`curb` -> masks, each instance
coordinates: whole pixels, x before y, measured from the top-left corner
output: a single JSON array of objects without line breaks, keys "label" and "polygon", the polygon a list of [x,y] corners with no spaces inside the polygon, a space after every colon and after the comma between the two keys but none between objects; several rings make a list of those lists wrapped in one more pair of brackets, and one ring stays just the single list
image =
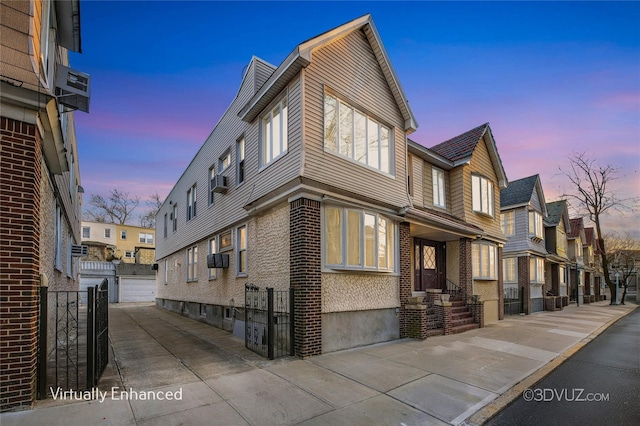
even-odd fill
[{"label": "curb", "polygon": [[465,420],[461,425],[472,426],[478,426],[482,425],[494,417],[501,411],[521,397],[524,391],[533,387],[585,346],[606,330],[612,325],[621,319],[638,309],[640,305],[636,306],[618,317],[611,319],[589,335],[568,349],[563,352],[551,361],[506,391],[493,401]]}]

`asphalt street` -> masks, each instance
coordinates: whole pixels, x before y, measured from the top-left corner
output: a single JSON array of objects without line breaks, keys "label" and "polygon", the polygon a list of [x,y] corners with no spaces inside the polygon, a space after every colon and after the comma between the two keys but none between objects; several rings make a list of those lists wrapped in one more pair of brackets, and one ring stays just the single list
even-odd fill
[{"label": "asphalt street", "polygon": [[606,424],[611,425],[640,425],[640,310],[636,310],[614,324],[535,386],[527,390],[512,404],[487,423],[487,425],[545,425],[559,423],[570,425]]}]

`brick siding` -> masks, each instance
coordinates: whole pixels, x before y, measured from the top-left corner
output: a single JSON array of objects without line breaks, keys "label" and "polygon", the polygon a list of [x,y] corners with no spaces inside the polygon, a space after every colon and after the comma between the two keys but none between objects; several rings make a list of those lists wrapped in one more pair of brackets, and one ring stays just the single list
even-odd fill
[{"label": "brick siding", "polygon": [[0,203],[2,207],[0,218],[0,239],[2,243],[0,253],[0,411],[5,411],[30,407],[34,399],[36,382],[40,255],[39,251],[40,229],[40,190],[42,153],[40,136],[33,125],[1,117],[0,122],[1,145],[0,160]]},{"label": "brick siding", "polygon": [[399,292],[401,305],[400,310],[401,314],[399,323],[400,327],[400,338],[410,337],[409,325],[414,319],[415,313],[407,311],[406,306],[409,298],[412,294],[411,279],[411,263],[412,241],[410,234],[410,226],[408,222],[403,222],[399,224],[399,247],[400,287]]},{"label": "brick siding", "polygon": [[459,285],[462,290],[466,292],[469,296],[473,294],[472,267],[472,252],[471,239],[465,238],[461,238],[459,241]]},{"label": "brick siding", "polygon": [[294,311],[295,355],[303,358],[322,354],[321,293],[321,229],[320,202],[303,198],[290,202],[290,285],[294,290]]},{"label": "brick siding", "polygon": [[522,289],[523,293],[524,303],[524,313],[528,315],[532,313],[531,308],[531,296],[529,276],[529,256],[520,256],[517,261],[518,265],[518,286]]}]

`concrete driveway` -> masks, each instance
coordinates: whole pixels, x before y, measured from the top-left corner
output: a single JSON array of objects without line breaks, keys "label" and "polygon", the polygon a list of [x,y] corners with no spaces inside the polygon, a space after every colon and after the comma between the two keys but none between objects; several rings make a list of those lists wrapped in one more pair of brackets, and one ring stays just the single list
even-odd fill
[{"label": "concrete driveway", "polygon": [[[518,387],[537,380],[637,305],[611,306],[602,302],[578,307],[570,306],[561,311],[514,317],[463,334],[432,337],[424,341],[406,339],[318,356],[307,359],[285,358],[269,361],[245,349],[243,341],[223,331],[151,305],[120,304],[110,306],[110,332],[114,358],[98,385],[106,396],[103,400],[39,402],[33,411],[2,414],[2,426],[25,424],[142,425],[294,425],[409,425],[478,424],[523,393]],[[146,398],[147,394],[166,396],[163,400]],[[181,397],[167,400],[166,395]],[[130,392],[122,398],[122,390]]]}]

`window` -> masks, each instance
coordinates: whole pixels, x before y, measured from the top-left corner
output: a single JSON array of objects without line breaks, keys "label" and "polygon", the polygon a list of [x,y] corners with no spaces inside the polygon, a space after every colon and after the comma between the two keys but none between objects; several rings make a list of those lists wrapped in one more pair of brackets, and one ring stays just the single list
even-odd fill
[{"label": "window", "polygon": [[209,205],[213,205],[214,201],[214,193],[215,195],[214,189],[216,185],[216,175],[215,168],[212,166],[209,170]]},{"label": "window", "polygon": [[126,240],[127,238],[127,232],[126,230],[122,230],[121,233],[121,238],[122,240]]},{"label": "window", "polygon": [[187,209],[186,213],[187,215],[186,220],[188,221],[196,216],[196,196],[197,198],[196,189],[196,183],[187,191]]},{"label": "window", "polygon": [[230,150],[227,150],[224,155],[219,158],[219,173],[222,173],[231,163],[231,157]]},{"label": "window", "polygon": [[493,183],[486,178],[478,175],[472,175],[472,196],[473,210],[482,213],[492,216],[494,215],[494,202]]},{"label": "window", "polygon": [[540,283],[544,283],[544,259],[536,257],[530,257],[530,269],[529,267],[530,280],[531,282]]},{"label": "window", "polygon": [[247,229],[246,225],[241,227],[237,228],[237,275],[247,275]]},{"label": "window", "polygon": [[90,237],[90,227],[82,227],[82,238],[85,239],[89,239]]},{"label": "window", "polygon": [[501,224],[503,233],[507,236],[513,236],[515,231],[514,224],[514,211],[510,211],[505,213],[501,214]]},{"label": "window", "polygon": [[544,228],[542,215],[536,211],[528,211],[529,221],[529,226],[528,224],[529,232],[529,237],[535,238],[544,239]]},{"label": "window", "polygon": [[563,285],[566,284],[566,268],[563,266],[559,266],[559,283]]},{"label": "window", "polygon": [[67,248],[66,269],[66,273],[68,277],[72,277],[72,246],[73,242],[72,237],[71,235],[68,235],[67,242]]},{"label": "window", "polygon": [[233,245],[232,240],[232,235],[231,230],[230,230],[220,234],[219,239],[219,250],[220,252],[225,251],[231,249]]},{"label": "window", "polygon": [[337,207],[326,207],[324,211],[325,227],[325,264],[330,267],[344,269],[359,269],[385,271],[393,271],[395,262],[396,232],[394,223],[380,215],[362,210]]},{"label": "window", "polygon": [[487,243],[481,242],[481,243],[472,243],[472,269],[474,278],[479,279],[493,280],[497,279],[497,246]]},{"label": "window", "polygon": [[177,230],[177,221],[178,211],[177,204],[174,204],[172,214],[171,219],[173,223],[173,227],[172,228],[173,232],[176,232]]},{"label": "window", "polygon": [[374,119],[338,99],[332,95],[325,93],[324,104],[324,143],[325,149],[386,173],[392,173],[392,157],[391,130]]},{"label": "window", "polygon": [[126,258],[131,259],[135,259],[135,251],[125,251],[124,256]]},{"label": "window", "polygon": [[60,207],[56,202],[55,230],[54,237],[55,241],[54,264],[55,268],[62,271],[62,249],[63,245],[62,236],[62,223],[63,219],[62,216],[62,212]]},{"label": "window", "polygon": [[567,247],[567,246],[566,234],[559,229],[560,228],[556,228],[557,252],[561,252],[566,253]]},{"label": "window", "polygon": [[104,236],[105,238],[109,238],[110,240],[111,236],[111,230],[110,228],[106,228],[105,230],[104,228]]},{"label": "window", "polygon": [[517,282],[517,277],[516,273],[517,271],[516,266],[517,260],[516,258],[503,258],[503,272],[504,282]]},{"label": "window", "polygon": [[237,164],[237,183],[238,185],[244,182],[244,176],[245,170],[244,166],[245,162],[245,139],[243,138],[237,142],[236,152]]},{"label": "window", "polygon": [[164,261],[164,284],[167,285],[168,283],[168,261],[166,258]]},{"label": "window", "polygon": [[[216,246],[217,246],[215,237],[209,240],[208,247],[208,254],[216,254],[217,250]],[[208,268],[208,278],[211,279],[215,279],[217,276],[217,269],[215,268]]]},{"label": "window", "polygon": [[142,243],[149,244],[153,244],[153,234],[149,233],[140,233],[139,236],[139,242]]},{"label": "window", "polygon": [[287,98],[285,97],[268,113],[262,119],[261,134],[261,165],[265,166],[283,154],[287,152],[288,146],[288,121]]},{"label": "window", "polygon": [[168,215],[166,212],[164,215],[163,232],[163,237],[166,238],[167,238],[168,222]]},{"label": "window", "polygon": [[444,171],[436,168],[432,168],[433,192],[433,206],[445,208],[445,200],[444,177]]},{"label": "window", "polygon": [[583,252],[582,243],[580,239],[579,238],[575,240],[576,248],[576,256],[580,258],[583,256]]},{"label": "window", "polygon": [[197,269],[198,257],[197,255],[198,249],[197,245],[187,249],[187,281],[197,281]]}]

